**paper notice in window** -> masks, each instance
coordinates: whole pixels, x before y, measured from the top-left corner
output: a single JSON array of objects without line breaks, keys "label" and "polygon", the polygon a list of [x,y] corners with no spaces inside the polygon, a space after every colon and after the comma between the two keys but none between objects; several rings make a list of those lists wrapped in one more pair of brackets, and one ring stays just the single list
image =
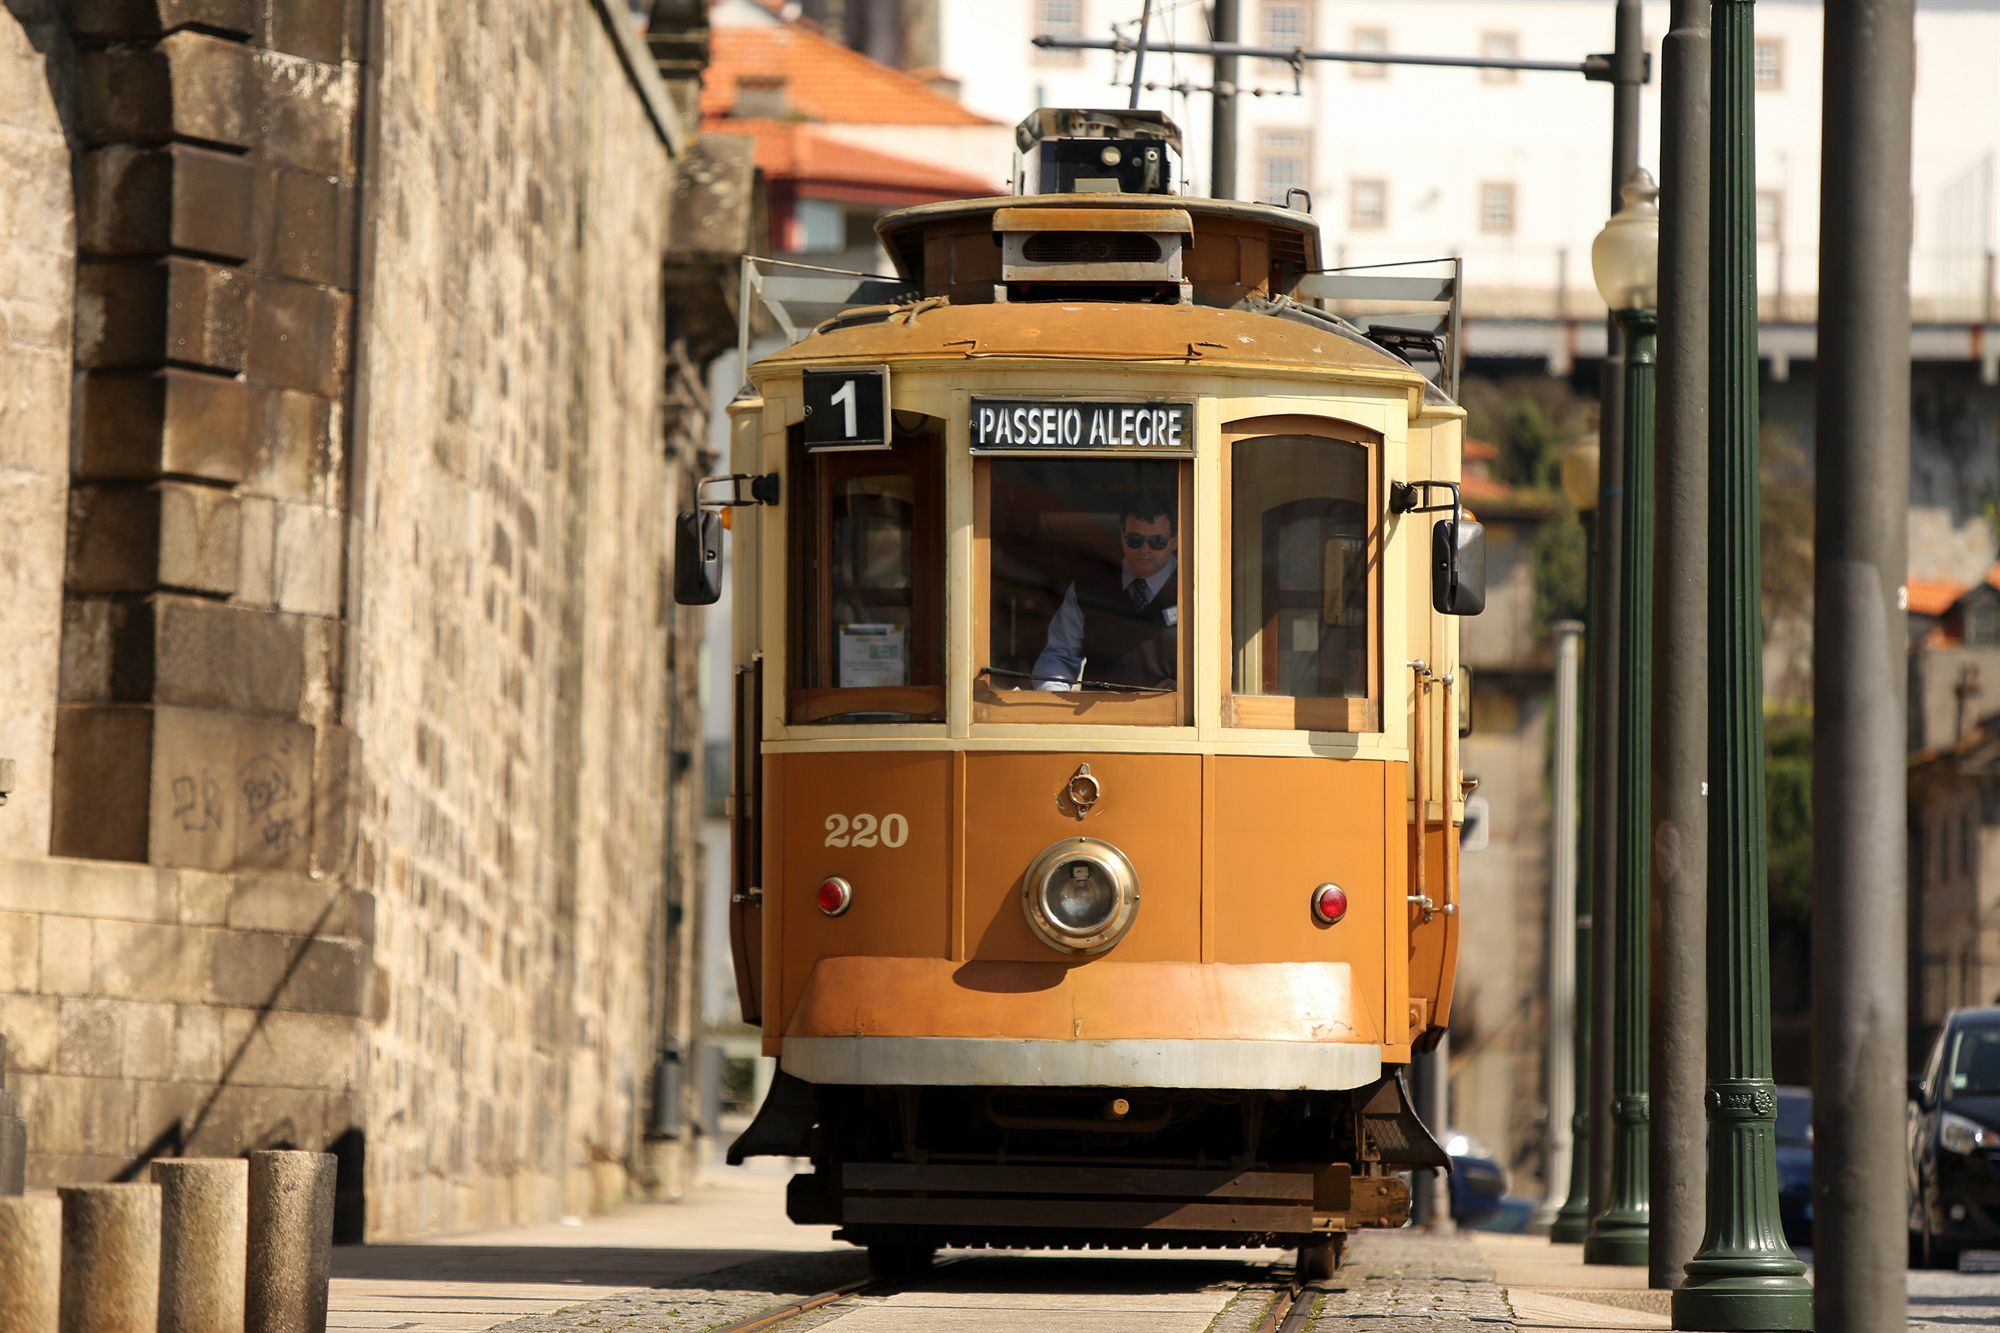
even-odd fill
[{"label": "paper notice in window", "polygon": [[838,626],[838,685],[847,688],[898,686],[908,683],[905,655],[906,631],[905,626],[890,623],[843,623]]}]

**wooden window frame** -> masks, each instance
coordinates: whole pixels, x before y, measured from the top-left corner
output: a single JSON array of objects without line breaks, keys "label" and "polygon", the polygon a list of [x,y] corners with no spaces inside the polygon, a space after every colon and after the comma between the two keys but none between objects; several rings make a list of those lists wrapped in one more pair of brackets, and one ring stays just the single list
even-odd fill
[{"label": "wooden window frame", "polygon": [[[971,572],[973,722],[1182,727],[1193,726],[1194,672],[1194,616],[1183,612],[1176,631],[1177,689],[1173,695],[1128,697],[1101,691],[1054,691],[996,688],[981,672],[991,664],[991,541],[992,465],[997,457],[1005,461],[1008,455],[981,455],[973,459],[973,530]],[[1193,458],[1175,457],[1160,461],[1176,465],[1176,534],[1180,542],[1175,574],[1176,606],[1190,608],[1195,590],[1192,577]],[[1128,456],[1093,454],[1076,454],[1079,459]]]},{"label": "wooden window frame", "polygon": [[945,722],[947,703],[946,619],[944,557],[944,463],[946,432],[943,420],[927,419],[928,425],[916,432],[895,431],[896,438],[915,452],[920,465],[912,470],[914,511],[933,515],[933,523],[914,523],[911,536],[911,669],[914,676],[920,662],[935,662],[938,682],[897,686],[806,686],[810,662],[834,662],[831,560],[821,559],[815,576],[812,556],[830,537],[833,493],[840,481],[869,473],[883,451],[807,451],[801,425],[788,429],[788,474],[792,482],[787,525],[788,724],[792,725],[837,724],[848,714],[867,712],[908,714],[901,720],[868,719],[866,725],[929,725]]},{"label": "wooden window frame", "polygon": [[[1222,725],[1232,728],[1373,734],[1381,730],[1383,628],[1382,605],[1384,576],[1383,437],[1364,426],[1331,418],[1287,414],[1245,418],[1223,423],[1221,430],[1221,551],[1226,573],[1219,591],[1222,624],[1220,672]],[[1361,446],[1366,452],[1368,526],[1365,539],[1367,578],[1368,685],[1365,697],[1254,695],[1235,693],[1234,604],[1234,464],[1238,445],[1258,438],[1302,436]]]}]

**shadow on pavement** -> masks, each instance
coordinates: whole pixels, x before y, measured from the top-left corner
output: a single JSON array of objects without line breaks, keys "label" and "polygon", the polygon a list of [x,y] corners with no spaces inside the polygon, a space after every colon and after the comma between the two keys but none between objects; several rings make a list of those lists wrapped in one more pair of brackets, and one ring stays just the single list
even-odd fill
[{"label": "shadow on pavement", "polygon": [[704,1250],[637,1247],[457,1245],[448,1244],[337,1246],[332,1255],[333,1277],[346,1279],[419,1280],[500,1284],[564,1284],[642,1288],[668,1285],[696,1289],[712,1286],[744,1289],[741,1275],[724,1282],[717,1272],[755,1261],[802,1257],[801,1252],[751,1249]]}]

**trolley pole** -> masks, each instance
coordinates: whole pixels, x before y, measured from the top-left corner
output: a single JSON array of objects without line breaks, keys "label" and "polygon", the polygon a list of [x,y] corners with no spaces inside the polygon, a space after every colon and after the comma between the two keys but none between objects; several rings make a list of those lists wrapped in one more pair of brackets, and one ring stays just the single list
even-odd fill
[{"label": "trolley pole", "polygon": [[1546,942],[1548,977],[1545,1066],[1547,1116],[1546,1195],[1534,1218],[1537,1224],[1553,1224],[1562,1209],[1573,1156],[1575,994],[1578,974],[1573,949],[1576,930],[1577,687],[1578,647],[1584,625],[1574,620],[1554,623],[1555,661],[1553,680],[1554,782],[1550,849],[1551,893]]},{"label": "trolley pole", "polygon": [[1709,171],[1709,98],[1708,0],[1675,0],[1664,44],[1659,388],[1655,493],[1657,510],[1654,627],[1649,1063],[1651,1086],[1649,1285],[1676,1288],[1701,1239],[1706,1191],[1703,1159],[1706,999],[1704,970],[1707,706],[1707,368]]},{"label": "trolley pole", "polygon": [[[1239,58],[1234,54],[1218,54],[1213,57],[1211,139],[1212,159],[1209,195],[1219,199],[1233,199],[1237,196],[1236,167],[1238,128],[1236,87]],[[1236,43],[1239,35],[1239,0],[1213,0],[1213,41],[1219,45]]]},{"label": "trolley pole", "polygon": [[[1593,1216],[1608,1203],[1612,1182],[1613,1055],[1617,1031],[1614,992],[1617,932],[1616,879],[1619,851],[1617,802],[1602,797],[1620,770],[1617,720],[1627,702],[1619,691],[1624,543],[1622,510],[1626,474],[1623,439],[1623,338],[1615,319],[1607,318],[1606,355],[1600,373],[1600,502],[1595,571],[1599,580],[1599,607],[1591,628],[1595,701],[1589,727],[1601,782],[1589,792],[1584,817],[1592,822],[1595,837],[1588,873],[1592,894],[1591,1119],[1599,1129],[1590,1139],[1590,1202]],[[1637,164],[1639,101],[1646,71],[1639,0],[1617,0],[1612,71],[1614,84],[1610,208],[1619,208],[1621,186]]]},{"label": "trolley pole", "polygon": [[1913,7],[1905,0],[1829,0],[1826,11],[1819,343],[1814,655],[1814,863],[1812,1060],[1815,1115],[1814,1211],[1817,1272],[1812,1309],[1820,1333],[1902,1328],[1907,1320],[1902,1231],[1906,982],[1905,585],[1910,407],[1909,286]]},{"label": "trolley pole", "polygon": [[1708,1199],[1703,1243],[1671,1299],[1673,1327],[1688,1330],[1812,1330],[1813,1298],[1802,1264],[1784,1244],[1778,1215],[1775,1149],[1776,1096],[1772,1078],[1760,608],[1757,445],[1757,340],[1753,46],[1753,0],[1714,0],[1712,11],[1712,165],[1710,382],[1710,666],[1708,922]]}]

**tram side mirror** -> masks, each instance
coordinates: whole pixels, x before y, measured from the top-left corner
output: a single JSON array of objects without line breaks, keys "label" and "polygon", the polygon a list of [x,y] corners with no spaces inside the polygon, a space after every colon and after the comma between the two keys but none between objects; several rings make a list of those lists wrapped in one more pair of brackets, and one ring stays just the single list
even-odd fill
[{"label": "tram side mirror", "polygon": [[712,605],[719,600],[721,593],[722,522],[720,514],[712,510],[683,511],[677,520],[674,555],[674,596],[678,604],[696,606]]},{"label": "tram side mirror", "polygon": [[1467,517],[1456,516],[1437,521],[1433,526],[1431,559],[1433,608],[1440,614],[1459,616],[1475,616],[1483,611],[1486,599],[1486,549],[1483,525]]}]

